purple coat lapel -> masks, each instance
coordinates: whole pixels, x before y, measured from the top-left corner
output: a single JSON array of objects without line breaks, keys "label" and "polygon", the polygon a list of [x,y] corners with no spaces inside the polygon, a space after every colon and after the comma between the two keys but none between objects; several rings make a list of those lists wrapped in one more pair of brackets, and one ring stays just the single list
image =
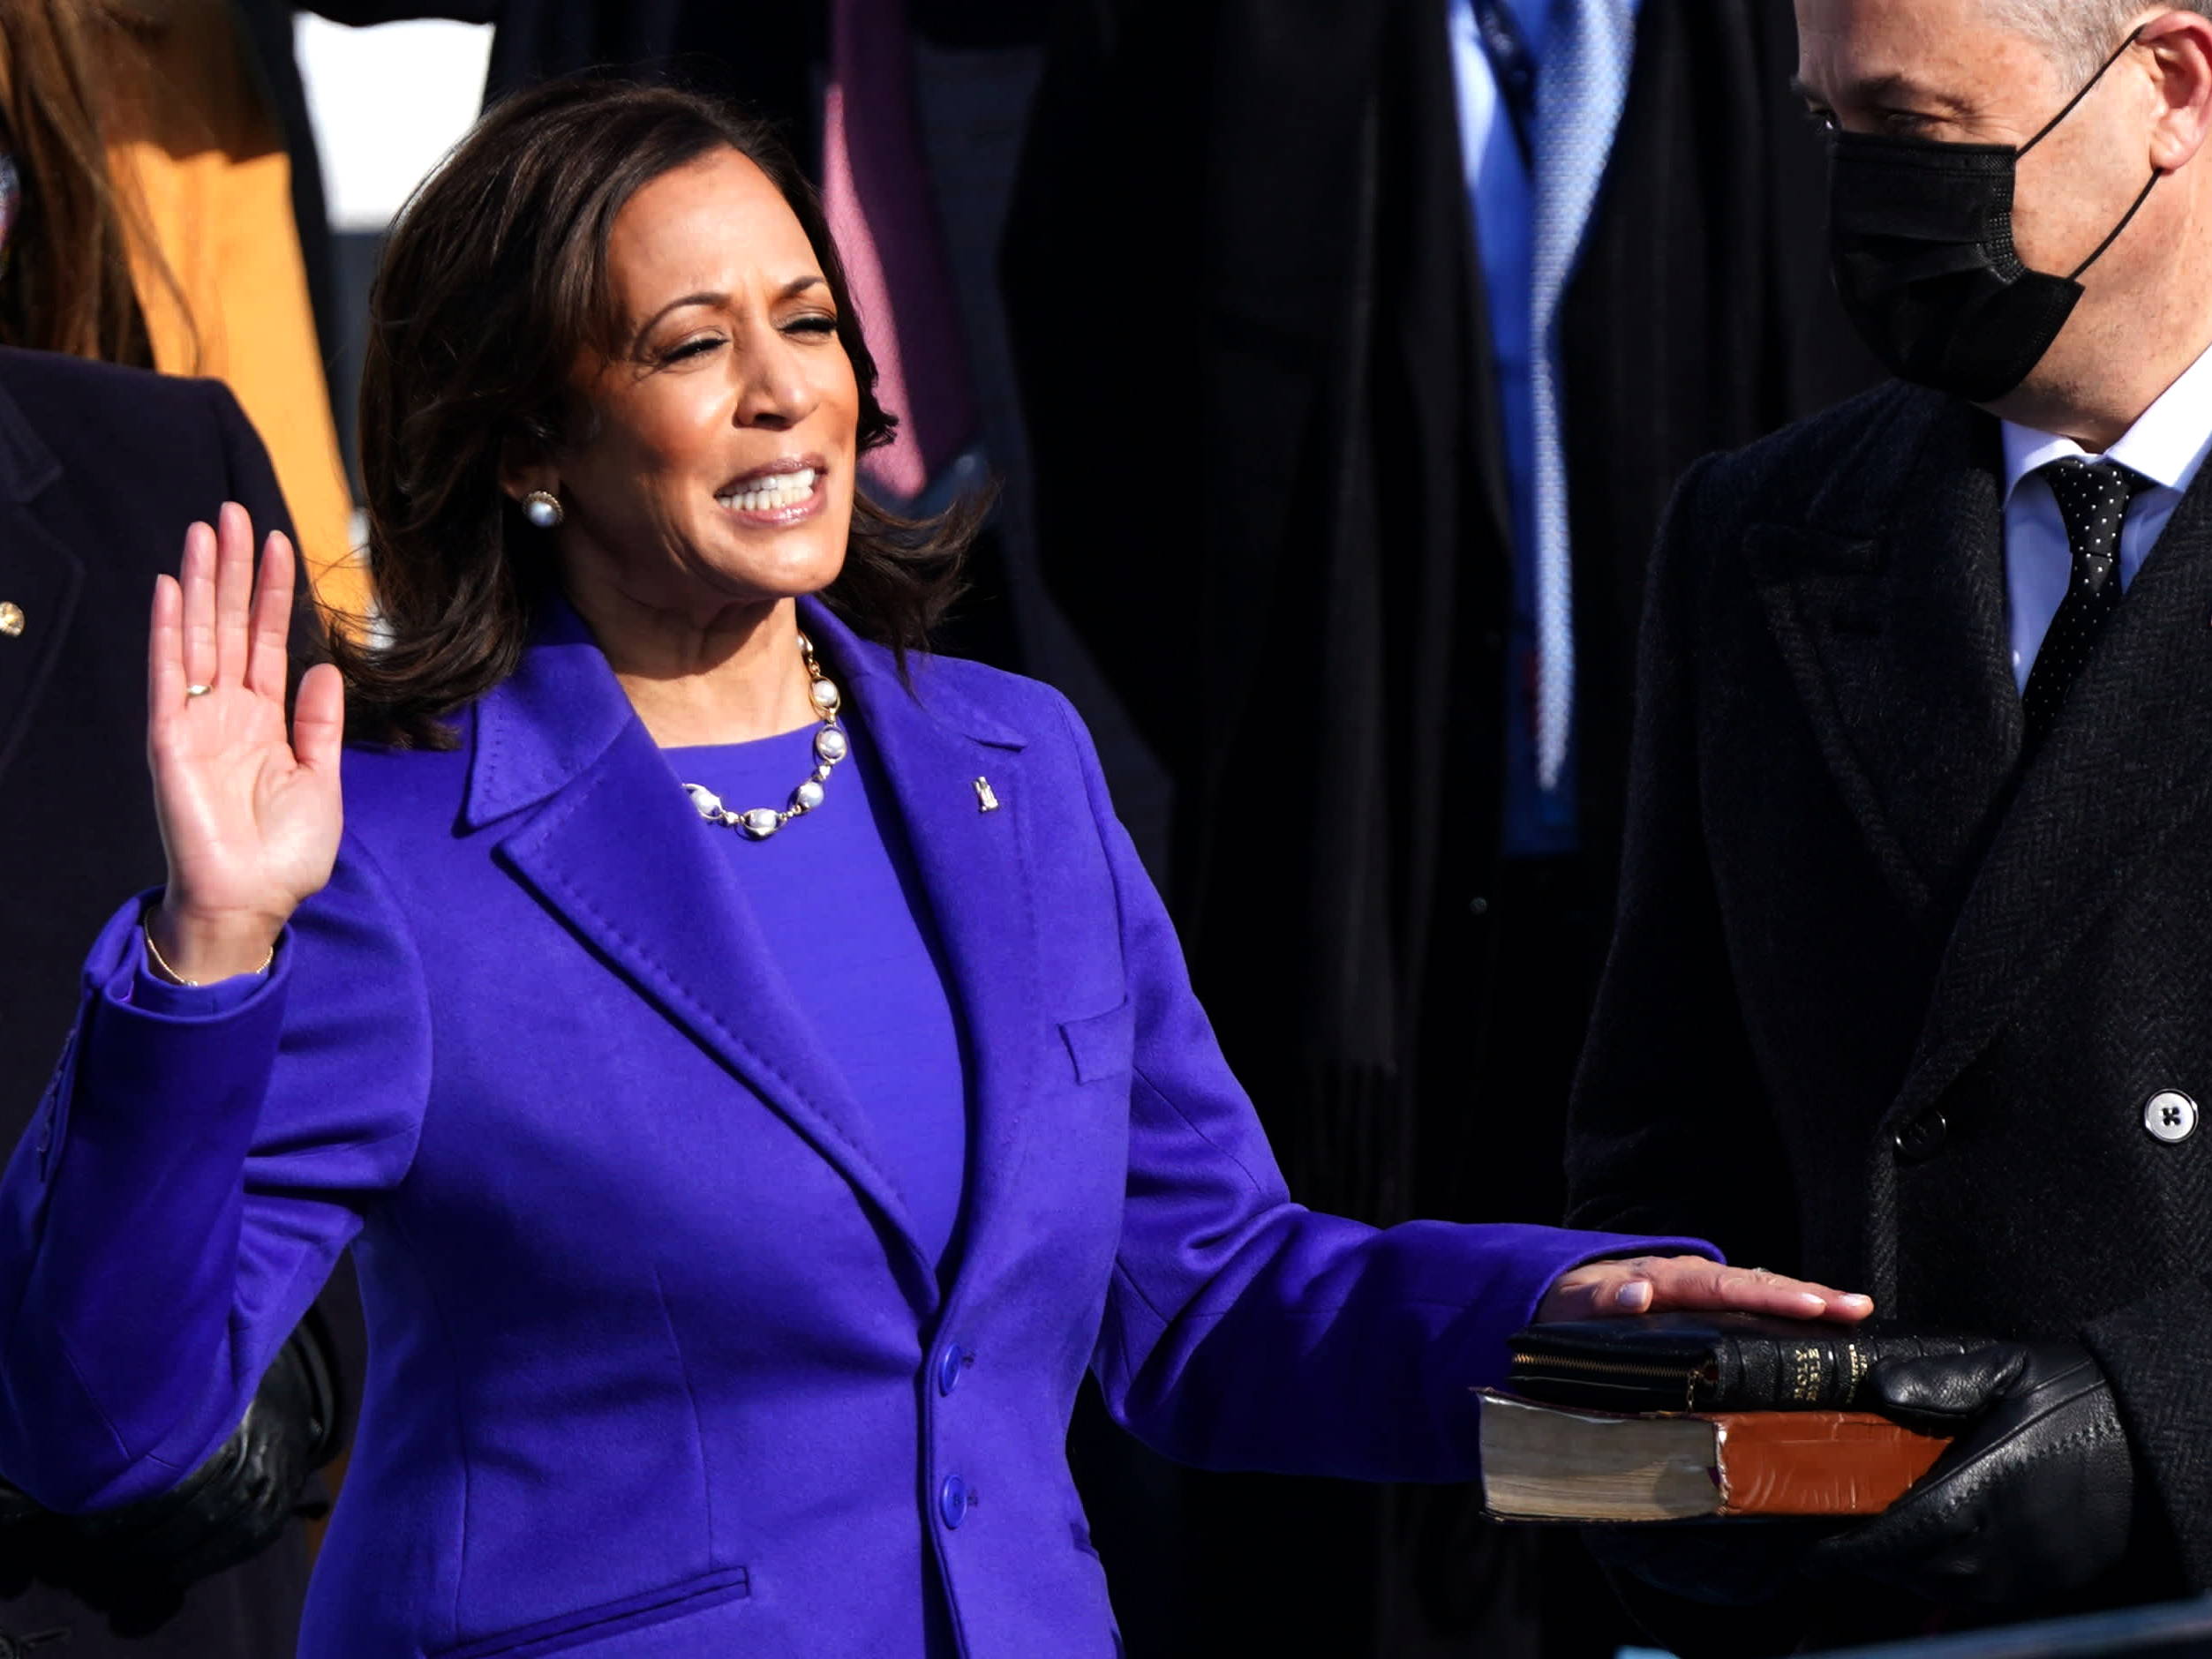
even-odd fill
[{"label": "purple coat lapel", "polygon": [[807,603],[802,620],[825,655],[846,675],[856,718],[869,734],[894,793],[952,974],[954,1001],[964,1025],[971,1076],[973,1149],[958,1249],[963,1260],[989,1259],[992,1232],[1011,1211],[1020,1146],[1047,1032],[1037,981],[1036,914],[1027,856],[1021,734],[952,691],[926,657],[912,658],[913,691],[901,683],[890,653],[861,641],[819,604]]},{"label": "purple coat lapel", "polygon": [[[516,812],[523,814],[497,848],[501,861],[613,969],[791,1122],[844,1175],[902,1244],[894,1262],[902,1285],[920,1309],[936,1302],[935,1265],[924,1259],[904,1202],[877,1155],[869,1122],[793,993],[803,980],[803,946],[767,941],[727,866],[582,622],[562,607],[526,654],[519,671],[479,705],[466,813],[473,828]],[[797,975],[771,971],[777,961],[794,962]]]},{"label": "purple coat lapel", "polygon": [[[793,993],[804,984],[803,945],[765,939],[746,899],[581,620],[561,606],[512,677],[478,705],[465,816],[472,830],[515,815],[498,858],[619,974],[781,1114],[852,1183],[905,1245],[899,1276],[919,1308],[933,1307],[939,1291],[894,1179],[880,1161],[869,1119],[817,1032],[834,1030],[834,1014],[811,1020]],[[935,683],[926,657],[914,659],[917,696],[901,683],[888,653],[861,640],[821,606],[808,603],[803,619],[875,747],[900,811],[951,969],[974,1073],[974,1182],[963,1205],[963,1255],[986,1252],[994,1216],[1005,1209],[1041,1045],[1034,915],[1022,843],[1021,735]],[[976,779],[988,778],[997,807],[986,812]]]}]

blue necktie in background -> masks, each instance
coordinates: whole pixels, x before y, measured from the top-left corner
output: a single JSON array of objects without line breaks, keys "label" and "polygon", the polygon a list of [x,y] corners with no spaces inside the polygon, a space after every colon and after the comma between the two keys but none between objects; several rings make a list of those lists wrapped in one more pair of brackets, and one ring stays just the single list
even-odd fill
[{"label": "blue necktie in background", "polygon": [[1634,43],[1634,11],[1629,0],[1554,0],[1536,76],[1532,141],[1531,361],[1538,641],[1536,735],[1539,782],[1547,792],[1560,784],[1569,753],[1575,696],[1569,500],[1558,386],[1556,335],[1560,306],[1608,159],[1628,91]]}]

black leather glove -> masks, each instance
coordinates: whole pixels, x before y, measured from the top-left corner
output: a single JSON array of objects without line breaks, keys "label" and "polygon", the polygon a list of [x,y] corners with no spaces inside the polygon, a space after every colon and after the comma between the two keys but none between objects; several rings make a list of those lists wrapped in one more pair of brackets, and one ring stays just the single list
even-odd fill
[{"label": "black leather glove", "polygon": [[88,1605],[134,1627],[149,1628],[165,1619],[189,1585],[252,1558],[279,1537],[297,1513],[315,1471],[335,1453],[340,1401],[326,1339],[313,1316],[293,1332],[265,1375],[242,1423],[222,1446],[174,1489],[128,1505],[71,1517],[41,1512],[11,1487],[0,1492],[0,1522],[36,1578],[74,1593]]},{"label": "black leather glove", "polygon": [[1930,1474],[1886,1513],[1816,1546],[1805,1565],[1814,1573],[1861,1576],[1899,1586],[1939,1603],[1987,1606],[2032,1604],[2084,1588],[2123,1562],[2135,1528],[2136,1474],[2112,1391],[2095,1360],[2075,1343],[1998,1344],[1969,1354],[1891,1362],[1877,1367],[1868,1379],[1869,1403],[1907,1427],[1958,1437]]}]

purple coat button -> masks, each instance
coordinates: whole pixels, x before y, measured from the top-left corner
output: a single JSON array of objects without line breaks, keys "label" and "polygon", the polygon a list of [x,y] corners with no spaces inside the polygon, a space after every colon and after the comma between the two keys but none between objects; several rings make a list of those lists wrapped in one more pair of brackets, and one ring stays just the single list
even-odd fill
[{"label": "purple coat button", "polygon": [[950,1395],[958,1385],[964,1368],[974,1362],[973,1353],[956,1341],[946,1345],[941,1353],[937,1370],[937,1381],[941,1395]]},{"label": "purple coat button", "polygon": [[940,1516],[948,1529],[956,1529],[961,1525],[973,1501],[970,1490],[963,1478],[956,1474],[946,1477],[941,1485],[939,1498]]}]

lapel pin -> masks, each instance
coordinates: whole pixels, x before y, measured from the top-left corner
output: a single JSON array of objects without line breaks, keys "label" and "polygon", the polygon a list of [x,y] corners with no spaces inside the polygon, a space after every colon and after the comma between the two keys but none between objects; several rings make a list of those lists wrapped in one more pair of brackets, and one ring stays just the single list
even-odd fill
[{"label": "lapel pin", "polygon": [[987,777],[978,777],[974,781],[974,787],[979,801],[979,809],[985,814],[999,809],[1000,803]]}]

